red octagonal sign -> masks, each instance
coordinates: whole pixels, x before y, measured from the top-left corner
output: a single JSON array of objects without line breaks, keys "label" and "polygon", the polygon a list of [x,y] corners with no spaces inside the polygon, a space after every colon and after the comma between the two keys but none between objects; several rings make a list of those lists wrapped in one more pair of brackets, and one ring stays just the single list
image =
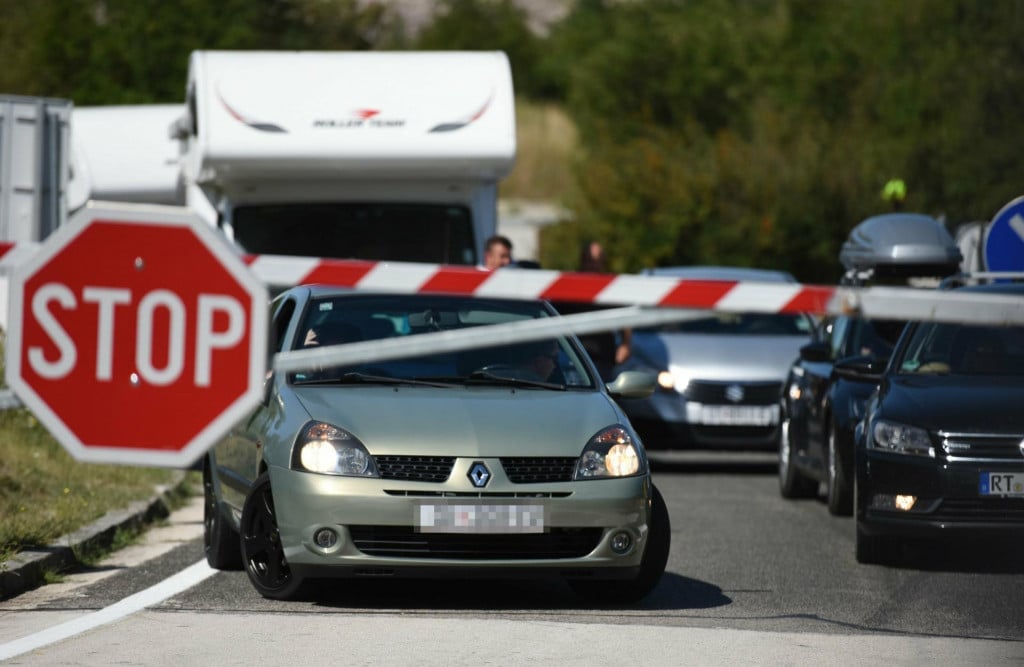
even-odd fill
[{"label": "red octagonal sign", "polygon": [[6,378],[9,386],[74,457],[80,461],[175,467],[187,467],[260,401],[266,361],[266,290],[221,236],[185,209],[175,207],[105,206],[85,209],[50,237],[26,264],[18,267],[11,279]]}]

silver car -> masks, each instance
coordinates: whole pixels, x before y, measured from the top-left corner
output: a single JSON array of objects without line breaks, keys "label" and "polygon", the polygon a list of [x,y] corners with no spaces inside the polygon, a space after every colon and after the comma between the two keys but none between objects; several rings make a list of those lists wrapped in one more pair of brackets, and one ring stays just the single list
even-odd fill
[{"label": "silver car", "polygon": [[[549,576],[565,578],[578,593],[612,601],[636,601],[654,588],[665,568],[669,546],[669,519],[663,500],[652,483],[645,449],[613,397],[649,395],[655,383],[650,374],[625,373],[605,386],[573,337],[557,338],[276,374],[268,378],[265,402],[209,453],[204,464],[206,557],[213,568],[244,568],[257,591],[270,599],[295,597],[305,579],[328,577]],[[389,339],[556,316],[548,303],[441,296],[368,294],[318,286],[292,288],[272,302],[272,352],[361,341]]]},{"label": "silver car", "polygon": [[[779,436],[781,388],[800,347],[812,341],[815,322],[805,314],[767,314],[694,311],[686,320],[633,331],[631,360],[623,367],[657,372],[658,387],[650,397],[619,401],[649,449],[731,449],[776,450]],[[647,270],[647,274],[699,281],[797,282],[790,274],[778,271],[732,267],[693,266]]]}]

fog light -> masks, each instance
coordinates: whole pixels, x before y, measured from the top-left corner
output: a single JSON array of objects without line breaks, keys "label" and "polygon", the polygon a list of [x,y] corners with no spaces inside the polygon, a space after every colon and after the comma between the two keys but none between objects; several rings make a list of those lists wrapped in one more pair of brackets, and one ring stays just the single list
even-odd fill
[{"label": "fog light", "polygon": [[328,549],[334,546],[338,540],[337,534],[331,529],[324,528],[317,531],[314,536],[314,540],[318,547],[324,549]]},{"label": "fog light", "polygon": [[613,535],[611,539],[611,547],[614,552],[620,555],[628,553],[632,547],[633,539],[629,533],[625,532],[618,532]]},{"label": "fog light", "polygon": [[911,495],[896,495],[894,504],[895,504],[896,509],[907,511],[911,510],[915,505],[917,498]]}]

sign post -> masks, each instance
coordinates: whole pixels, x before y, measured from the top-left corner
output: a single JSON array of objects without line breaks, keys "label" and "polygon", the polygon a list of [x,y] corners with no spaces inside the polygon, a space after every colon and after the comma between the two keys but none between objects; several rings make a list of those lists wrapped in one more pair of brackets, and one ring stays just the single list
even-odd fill
[{"label": "sign post", "polygon": [[101,205],[84,209],[44,242],[38,253],[17,268],[11,278],[6,380],[11,389],[73,456],[80,461],[169,467],[187,467],[260,401],[266,365],[267,291],[222,238],[189,211],[175,207]]},{"label": "sign post", "polygon": [[1018,197],[1007,204],[996,214],[986,232],[984,242],[984,251],[986,270],[991,272],[1024,271],[1024,197]]}]

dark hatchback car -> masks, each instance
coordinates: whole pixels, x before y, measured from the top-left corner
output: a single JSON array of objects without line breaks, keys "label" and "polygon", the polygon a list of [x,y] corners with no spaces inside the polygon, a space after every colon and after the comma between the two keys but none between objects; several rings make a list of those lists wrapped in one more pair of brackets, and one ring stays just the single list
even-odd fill
[{"label": "dark hatchback car", "polygon": [[[788,498],[816,497],[821,483],[825,484],[829,511],[837,515],[852,515],[854,491],[854,428],[863,415],[866,401],[877,386],[877,381],[906,322],[897,320],[864,319],[845,315],[829,319],[819,327],[817,340],[803,347],[788,376],[781,399],[782,431],[779,446],[779,478],[781,495]],[[845,270],[842,285],[900,285],[935,286],[939,278],[957,273],[962,253],[942,223],[923,214],[898,212],[869,217],[852,229],[838,256]]]},{"label": "dark hatchback car", "polygon": [[[908,324],[880,381],[878,391],[869,399],[864,420],[856,430],[856,555],[859,562],[886,562],[899,555],[898,549],[905,539],[941,536],[988,536],[1024,542],[1024,327],[977,326],[964,324],[925,322]],[[995,283],[961,288],[981,293],[1014,294],[1024,299],[1024,283]]]},{"label": "dark hatchback car", "polygon": [[[828,509],[833,514],[847,516],[852,514],[853,496],[854,429],[863,416],[865,403],[877,385],[877,375],[886,365],[892,349],[905,325],[903,321],[866,319],[841,315],[823,321],[818,330],[817,339],[801,348],[799,357],[790,369],[783,391],[782,404],[782,435],[780,439],[779,478],[781,495],[787,498],[816,497],[821,483],[825,483]],[[874,369],[875,376],[862,373]]]}]

